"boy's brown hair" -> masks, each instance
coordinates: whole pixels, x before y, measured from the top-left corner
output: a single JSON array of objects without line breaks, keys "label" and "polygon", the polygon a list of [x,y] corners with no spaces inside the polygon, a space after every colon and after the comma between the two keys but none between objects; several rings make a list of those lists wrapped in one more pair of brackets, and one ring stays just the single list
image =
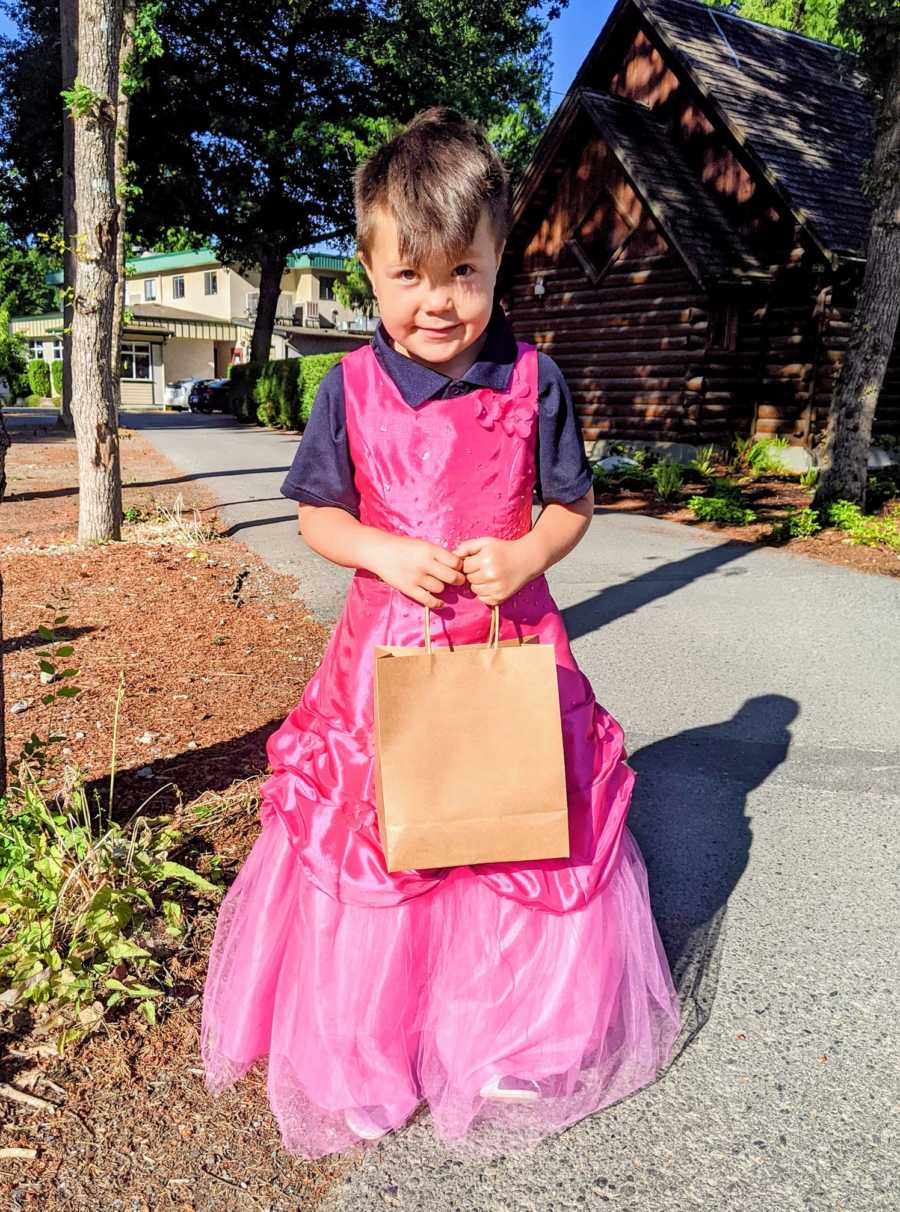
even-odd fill
[{"label": "boy's brown hair", "polygon": [[461,256],[472,241],[483,209],[487,208],[498,246],[505,240],[510,224],[510,194],[508,173],[480,125],[448,107],[433,107],[418,114],[400,133],[386,143],[356,170],[354,182],[358,248],[369,261],[377,209],[382,208],[394,217],[398,230],[400,255],[415,266],[440,256],[451,262]]}]

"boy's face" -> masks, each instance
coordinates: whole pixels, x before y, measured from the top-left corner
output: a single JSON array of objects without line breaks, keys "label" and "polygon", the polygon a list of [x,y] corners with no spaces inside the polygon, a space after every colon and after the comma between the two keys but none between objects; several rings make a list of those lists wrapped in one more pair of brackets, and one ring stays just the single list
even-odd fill
[{"label": "boy's face", "polygon": [[488,210],[484,208],[472,242],[462,257],[452,263],[444,261],[415,266],[399,256],[397,226],[393,216],[381,209],[377,213],[368,263],[360,257],[373,286],[383,323],[398,350],[415,360],[443,369],[450,364],[449,374],[486,329],[492,312],[494,290],[502,249],[498,247]]}]

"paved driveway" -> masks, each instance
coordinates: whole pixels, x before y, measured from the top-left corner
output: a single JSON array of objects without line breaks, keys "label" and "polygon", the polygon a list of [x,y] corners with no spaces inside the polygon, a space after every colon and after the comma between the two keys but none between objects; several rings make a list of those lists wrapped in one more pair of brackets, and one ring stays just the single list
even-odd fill
[{"label": "paved driveway", "polygon": [[[648,861],[655,912],[692,1021],[701,1028],[663,1081],[522,1156],[482,1164],[462,1163],[435,1144],[426,1118],[372,1152],[325,1201],[330,1210],[561,1210],[610,1207],[629,1212],[877,1212],[898,1207],[889,1191],[898,1178],[897,880],[900,789],[900,583],[773,551],[720,541],[713,534],[641,517],[599,513],[578,548],[547,574],[579,659],[599,698],[623,724],[637,780],[630,821]],[[277,493],[298,439],[211,417],[130,413],[122,420],[140,430],[187,475],[201,477],[223,502],[222,514],[234,533],[281,570],[293,573],[311,610],[324,620],[335,619],[350,575],[306,551],[296,532],[295,507]]]}]

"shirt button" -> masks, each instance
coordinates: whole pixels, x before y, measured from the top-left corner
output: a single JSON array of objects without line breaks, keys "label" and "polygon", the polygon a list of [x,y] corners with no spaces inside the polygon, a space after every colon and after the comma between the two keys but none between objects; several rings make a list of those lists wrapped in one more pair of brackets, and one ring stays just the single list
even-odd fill
[{"label": "shirt button", "polygon": [[449,391],[449,395],[454,396],[459,396],[465,393],[467,389],[466,384],[460,381],[454,381],[450,384]]}]

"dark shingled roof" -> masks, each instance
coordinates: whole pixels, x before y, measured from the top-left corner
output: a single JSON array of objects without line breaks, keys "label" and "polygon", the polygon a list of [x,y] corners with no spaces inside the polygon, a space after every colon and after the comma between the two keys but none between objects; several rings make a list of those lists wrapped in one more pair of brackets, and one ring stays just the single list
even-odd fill
[{"label": "dark shingled roof", "polygon": [[763,273],[762,268],[740,236],[730,225],[674,147],[664,125],[645,106],[630,100],[581,89],[576,96],[609,145],[659,225],[673,242],[699,282],[712,278],[748,276]]},{"label": "dark shingled roof", "polygon": [[864,79],[853,55],[825,43],[760,24],[692,0],[632,0],[686,69],[702,93],[713,101],[733,131],[827,250],[840,254],[862,256],[870,217],[870,204],[860,187],[860,172],[875,143],[872,108],[863,91]]}]

